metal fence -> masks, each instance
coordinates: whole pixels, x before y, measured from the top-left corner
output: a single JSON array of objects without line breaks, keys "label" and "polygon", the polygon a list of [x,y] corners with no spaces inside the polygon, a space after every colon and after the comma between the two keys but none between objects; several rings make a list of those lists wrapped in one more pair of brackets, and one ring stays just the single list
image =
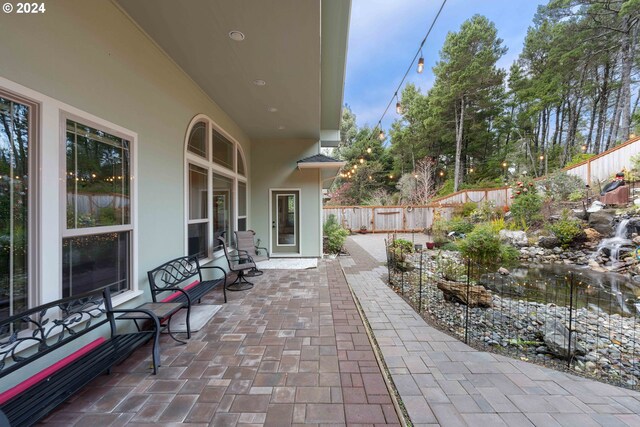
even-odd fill
[{"label": "metal fence", "polygon": [[404,298],[426,320],[480,350],[496,352],[516,358],[575,373],[628,388],[640,390],[640,323],[638,317],[640,299],[631,292],[624,293],[618,288],[607,289],[590,283],[578,270],[559,276],[535,280],[518,280],[510,275],[497,273],[495,268],[487,268],[470,259],[463,260],[449,252],[411,248],[395,243],[392,235],[386,240],[389,286]]}]

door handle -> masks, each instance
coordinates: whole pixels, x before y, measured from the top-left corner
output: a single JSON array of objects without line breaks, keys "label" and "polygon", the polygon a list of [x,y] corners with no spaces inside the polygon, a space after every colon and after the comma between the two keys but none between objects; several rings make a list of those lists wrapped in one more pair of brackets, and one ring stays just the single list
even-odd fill
[{"label": "door handle", "polygon": [[276,228],[276,224],[275,221],[272,221],[272,228]]}]

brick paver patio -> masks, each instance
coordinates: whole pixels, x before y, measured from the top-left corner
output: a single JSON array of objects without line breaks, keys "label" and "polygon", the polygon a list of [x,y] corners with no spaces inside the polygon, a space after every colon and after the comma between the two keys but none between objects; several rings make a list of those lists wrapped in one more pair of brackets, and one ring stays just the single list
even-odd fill
[{"label": "brick paver patio", "polygon": [[349,239],[346,245],[351,257],[340,258],[348,281],[359,301],[368,320],[396,387],[414,425],[469,426],[493,427],[498,426],[537,426],[542,427],[565,426],[640,426],[640,393],[635,392],[497,355],[478,351],[431,327],[400,297],[385,284],[387,272],[381,261],[384,257],[383,236],[367,235]]},{"label": "brick paver patio", "polygon": [[[149,372],[150,352],[148,347],[138,350],[110,375],[102,376],[45,420],[46,425],[103,427],[129,425],[144,426],[196,425],[231,426],[269,425],[273,426],[304,425],[399,425],[399,421],[356,307],[338,261],[322,261],[316,270],[266,270],[264,275],[255,279],[256,286],[247,292],[228,292],[229,301],[204,329],[194,334],[187,345],[176,344],[167,336],[162,336],[162,366],[157,377]],[[214,293],[205,303],[220,304],[222,293]]]}]

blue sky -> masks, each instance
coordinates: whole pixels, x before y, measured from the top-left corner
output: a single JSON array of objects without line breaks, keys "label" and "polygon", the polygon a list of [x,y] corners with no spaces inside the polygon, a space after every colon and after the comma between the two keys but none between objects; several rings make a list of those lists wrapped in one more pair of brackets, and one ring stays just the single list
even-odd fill
[{"label": "blue sky", "polygon": [[[352,0],[351,18],[344,100],[356,115],[358,125],[376,125],[406,71],[441,4],[441,0]],[[526,33],[539,4],[548,3],[541,0],[448,0],[423,49],[425,61],[425,70],[421,75],[412,70],[405,81],[414,83],[425,93],[434,83],[432,68],[438,59],[440,50],[448,32],[457,32],[464,21],[476,14],[482,14],[495,23],[500,37],[509,50],[497,65],[507,70],[520,53]],[[393,120],[397,118],[394,101],[383,121],[383,128],[388,129]]]}]

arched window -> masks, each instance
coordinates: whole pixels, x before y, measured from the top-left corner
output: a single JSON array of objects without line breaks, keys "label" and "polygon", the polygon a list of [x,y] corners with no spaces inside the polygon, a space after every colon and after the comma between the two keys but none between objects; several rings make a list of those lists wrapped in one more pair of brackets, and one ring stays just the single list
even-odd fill
[{"label": "arched window", "polygon": [[222,249],[218,242],[218,237],[225,234],[227,242],[233,241],[233,230],[247,230],[247,185],[246,168],[241,146],[226,134],[208,117],[201,115],[193,119],[188,129],[185,146],[186,196],[186,252],[190,255],[196,254],[201,258],[212,258],[216,252]]}]

